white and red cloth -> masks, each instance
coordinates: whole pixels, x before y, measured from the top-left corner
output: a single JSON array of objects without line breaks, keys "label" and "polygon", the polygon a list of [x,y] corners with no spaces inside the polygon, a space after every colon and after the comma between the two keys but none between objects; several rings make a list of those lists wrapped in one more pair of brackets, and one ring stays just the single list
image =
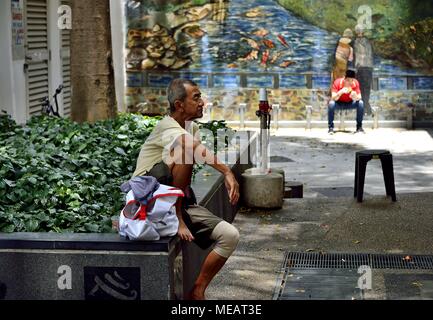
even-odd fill
[{"label": "white and red cloth", "polygon": [[179,197],[184,197],[184,193],[179,189],[166,185],[160,184],[158,188],[153,194],[151,198],[144,204],[135,199],[132,189],[126,194],[126,204],[120,213],[119,224],[119,234],[132,240],[143,240],[154,241],[158,240],[162,237],[167,237],[177,235],[179,223],[176,213],[175,204]]}]

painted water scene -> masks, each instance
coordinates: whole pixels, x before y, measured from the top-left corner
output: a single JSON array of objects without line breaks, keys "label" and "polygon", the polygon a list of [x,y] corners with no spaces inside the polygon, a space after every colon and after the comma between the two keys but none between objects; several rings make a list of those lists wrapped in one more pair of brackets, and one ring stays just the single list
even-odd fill
[{"label": "painted water scene", "polygon": [[310,0],[192,0],[188,1],[168,0],[126,0],[125,5],[126,27],[125,34],[126,60],[129,96],[136,103],[144,101],[148,91],[142,88],[165,88],[171,79],[178,76],[191,78],[203,88],[209,88],[207,95],[222,95],[215,92],[216,88],[231,90],[242,88],[256,89],[262,87],[273,89],[328,89],[336,75],[343,74],[346,68],[354,67],[353,48],[361,27],[363,36],[373,49],[373,67],[375,89],[388,90],[433,90],[433,2],[405,0],[332,0],[328,1]]},{"label": "painted water scene", "polygon": [[[354,27],[360,23],[366,25],[366,34],[373,42],[377,53],[375,57],[375,71],[382,73],[412,73],[421,70],[425,72],[431,71],[433,42],[431,35],[433,30],[432,5],[422,1],[339,1],[248,0],[212,1],[201,0],[189,1],[171,1],[131,0],[126,2],[127,26],[127,69],[131,71],[144,70],[187,70],[197,72],[223,72],[234,71],[257,72],[327,72],[332,69],[333,57],[339,39],[347,28],[353,30],[349,38],[354,38]],[[407,10],[411,6],[412,11]]]}]

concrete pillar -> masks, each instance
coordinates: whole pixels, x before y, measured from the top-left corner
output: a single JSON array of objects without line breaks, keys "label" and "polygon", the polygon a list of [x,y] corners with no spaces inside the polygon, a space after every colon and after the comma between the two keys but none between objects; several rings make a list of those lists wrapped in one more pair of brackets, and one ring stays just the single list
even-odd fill
[{"label": "concrete pillar", "polygon": [[339,125],[339,129],[340,131],[344,131],[345,129],[345,120],[346,110],[341,110],[337,113],[339,113],[339,118],[340,120]]},{"label": "concrete pillar", "polygon": [[308,105],[306,107],[306,128],[307,130],[311,130],[312,128],[312,123],[311,125],[312,118],[312,114],[313,106],[309,105]]},{"label": "concrete pillar", "polygon": [[373,119],[374,117],[373,125],[373,129],[378,129],[379,127],[379,114],[380,108],[378,107],[373,107],[372,105]]},{"label": "concrete pillar", "polygon": [[247,104],[245,103],[241,103],[239,106],[239,116],[240,122],[239,127],[242,129],[246,128],[245,127],[245,113],[247,108]]},{"label": "concrete pillar", "polygon": [[246,172],[242,174],[243,182],[242,194],[244,203],[247,207],[270,209],[277,209],[282,207],[283,203],[283,196],[284,184],[283,177],[281,174],[274,172],[267,174],[260,174],[256,175],[251,172]]},{"label": "concrete pillar", "polygon": [[414,112],[413,105],[411,104],[409,105],[408,105],[406,113],[407,122],[406,123],[407,130],[413,130],[413,110]]},{"label": "concrete pillar", "polygon": [[272,107],[272,117],[273,117],[272,121],[272,125],[273,129],[277,130],[278,132],[279,126],[279,120],[280,108],[280,104],[273,104]]}]

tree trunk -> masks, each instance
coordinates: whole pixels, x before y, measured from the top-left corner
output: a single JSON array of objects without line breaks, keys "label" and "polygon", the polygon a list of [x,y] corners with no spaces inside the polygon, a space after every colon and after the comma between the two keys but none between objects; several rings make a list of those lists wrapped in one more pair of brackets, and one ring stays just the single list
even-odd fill
[{"label": "tree trunk", "polygon": [[114,73],[112,65],[112,51],[109,0],[75,0],[71,1],[72,15],[71,48],[71,71],[72,93],[72,108],[71,113],[72,120],[80,122],[88,121],[93,122],[100,120],[115,117],[117,108],[116,103],[114,81]]}]

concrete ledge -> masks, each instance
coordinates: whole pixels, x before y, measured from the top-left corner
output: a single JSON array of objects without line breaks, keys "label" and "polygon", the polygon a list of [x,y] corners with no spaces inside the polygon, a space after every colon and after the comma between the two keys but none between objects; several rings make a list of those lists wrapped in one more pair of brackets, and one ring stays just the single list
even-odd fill
[{"label": "concrete ledge", "polygon": [[147,242],[135,242],[121,237],[117,234],[88,234],[72,233],[68,234],[46,233],[14,233],[8,234],[4,233],[0,233],[0,249],[23,249],[46,250],[77,250],[96,251],[100,250],[109,251],[135,251],[158,252],[168,252],[177,245],[176,238],[163,238],[157,241]]},{"label": "concrete ledge", "polygon": [[[183,243],[176,237],[152,241],[135,242],[122,238],[117,234],[66,234],[44,233],[14,233],[10,234],[0,233],[0,300],[96,300],[107,299],[130,300],[153,300],[182,299],[185,291],[191,289],[207,251],[202,250],[194,244]],[[230,206],[222,175],[208,166],[196,175],[192,186],[196,193],[198,202],[215,214],[230,222],[234,219],[240,205]],[[239,133],[239,149],[231,152],[237,162],[230,165],[240,183],[240,177],[244,170],[252,166],[250,155],[255,153],[258,133],[244,131]],[[241,160],[248,160],[242,165]]]}]

